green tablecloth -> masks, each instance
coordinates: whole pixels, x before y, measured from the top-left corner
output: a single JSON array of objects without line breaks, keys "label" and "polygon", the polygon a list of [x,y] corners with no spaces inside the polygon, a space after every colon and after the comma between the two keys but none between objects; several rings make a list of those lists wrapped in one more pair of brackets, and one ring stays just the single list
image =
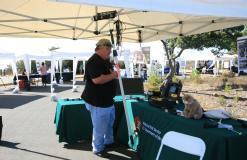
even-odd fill
[{"label": "green tablecloth", "polygon": [[54,120],[57,129],[55,133],[59,135],[59,142],[63,142],[74,143],[79,140],[87,139],[91,139],[92,133],[92,124],[90,114],[85,107],[84,102],[83,100],[69,101],[63,100],[59,100],[57,104],[56,111],[55,120]]},{"label": "green tablecloth", "polygon": [[[208,119],[194,120],[166,113],[157,108],[153,107],[146,101],[132,102],[132,108],[133,114],[140,130],[138,152],[142,160],[152,160],[156,157],[163,135],[167,132],[172,130],[201,138],[206,144],[206,150],[204,160],[247,160],[245,152],[247,147],[247,129],[242,128],[238,122],[233,120],[223,120],[222,123],[232,124],[237,131],[244,133],[240,136],[232,132],[225,129],[212,128],[204,129],[203,124],[208,121]],[[59,100],[57,105],[56,112],[55,121],[57,128],[57,133],[59,136],[59,141],[62,142],[73,143],[79,140],[87,139],[91,139],[92,129],[90,114],[86,109],[83,100],[75,101],[69,101]],[[123,144],[128,144],[128,135],[125,116],[121,101],[121,97],[115,97],[116,103],[115,102],[116,111],[116,119],[114,125],[114,129],[115,139]],[[182,156],[175,159],[184,159],[185,155],[177,152],[169,153],[169,156],[173,154]],[[161,154],[161,158],[164,158],[164,153],[168,149],[164,148]],[[190,158],[194,160],[194,157]]]},{"label": "green tablecloth", "polygon": [[[139,133],[140,142],[138,147],[138,151],[142,160],[154,160],[158,152],[160,146],[161,140],[164,134],[169,131],[175,131],[187,134],[198,137],[204,140],[206,146],[206,150],[204,160],[246,160],[247,158],[246,154],[247,144],[247,129],[241,128],[240,124],[236,121],[232,120],[223,120],[222,123],[232,124],[237,131],[240,131],[244,134],[240,136],[234,133],[225,129],[211,128],[203,129],[203,124],[208,121],[208,119],[194,120],[166,113],[157,108],[151,106],[148,102],[144,101],[141,101],[132,103],[133,114],[136,120],[139,121],[140,135]],[[120,127],[117,134],[117,139],[122,143],[127,144],[128,140],[126,122],[125,117],[123,117]],[[175,159],[184,159],[184,155],[181,154],[181,157]],[[161,154],[161,159],[164,159],[163,155],[165,154]]]},{"label": "green tablecloth", "polygon": [[[80,140],[91,140],[92,136],[92,124],[90,114],[90,112],[86,110],[85,103],[83,100],[71,100],[67,101],[67,100],[60,99],[57,104],[55,118],[54,122],[56,125],[56,134],[59,135],[59,142],[75,143]],[[124,110],[123,111],[122,103],[118,97],[115,103],[115,107],[116,111],[115,114],[116,116],[114,124],[114,135],[116,135],[119,126],[122,119],[123,114]]]}]

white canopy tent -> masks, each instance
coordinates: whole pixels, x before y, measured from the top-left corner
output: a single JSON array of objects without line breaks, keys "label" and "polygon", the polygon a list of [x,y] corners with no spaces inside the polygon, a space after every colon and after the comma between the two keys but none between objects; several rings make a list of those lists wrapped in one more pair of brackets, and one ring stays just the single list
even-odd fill
[{"label": "white canopy tent", "polygon": [[53,85],[51,85],[51,93],[55,92],[54,91],[53,84],[54,86],[53,78],[54,80],[55,74],[55,67],[58,68],[58,63],[56,62],[60,61],[59,65],[60,69],[60,76],[62,79],[62,60],[73,60],[73,88],[76,88],[75,83],[76,83],[75,79],[77,63],[78,63],[78,60],[84,60],[84,64],[86,59],[87,60],[92,54],[93,53],[74,53],[56,52],[51,52],[50,55],[46,56],[41,56],[25,54],[17,57],[18,60],[22,59],[24,62],[26,72],[28,79],[31,72],[31,60],[45,61],[46,60],[51,61],[51,71],[50,69],[51,75],[51,82]]},{"label": "white canopy tent", "polygon": [[[156,0],[152,1],[130,0],[121,1],[103,0],[37,0],[1,0],[0,5],[0,36],[21,37],[40,37],[74,39],[72,40],[83,39],[92,39],[109,38],[109,30],[113,29],[115,34],[115,26],[118,20],[121,27],[121,40],[129,42],[148,42],[157,40],[189,35],[221,29],[240,25],[247,24],[247,3],[243,0],[218,0],[212,1],[196,0],[178,0],[168,1]],[[102,12],[111,13],[111,18],[108,17],[104,19]],[[74,2],[74,4],[68,3],[60,3],[63,2]]]},{"label": "white canopy tent", "polygon": [[[234,66],[234,59],[238,58],[237,57],[237,55],[230,55],[225,54],[219,57],[215,57],[215,60],[217,71],[223,72],[222,71],[227,68],[231,69],[232,66]],[[221,65],[220,67],[220,63],[221,61]]]},{"label": "white canopy tent", "polygon": [[[109,30],[114,30],[118,42],[122,41],[135,42],[145,42],[195,34],[246,24],[247,24],[247,4],[241,0],[234,1],[230,0],[225,1],[221,0],[211,1],[197,0],[174,0],[170,2],[159,0],[152,1],[130,0],[126,0],[121,2],[109,0],[55,0],[61,1],[81,3],[81,5],[77,4],[62,3],[43,0],[2,0],[0,3],[0,27],[0,36],[28,37],[54,37],[71,39],[75,40],[80,39],[90,39],[109,38]],[[130,125],[126,107],[125,108],[128,130],[130,133]],[[121,91],[123,93],[122,84],[119,80]],[[125,106],[125,99],[123,94],[124,105]],[[84,3],[93,4],[88,6]],[[135,130],[135,124],[132,129]]]},{"label": "white canopy tent", "polygon": [[[55,71],[54,69],[56,66],[58,61],[59,61],[60,75],[60,82],[62,82],[62,60],[73,60],[73,91],[76,91],[76,79],[75,81],[76,71],[77,65],[79,60],[83,60],[85,64],[85,60],[86,60],[93,54],[91,53],[86,52],[84,53],[74,53],[56,52],[52,52],[51,55],[52,59],[51,68],[51,82],[52,82],[55,75]],[[51,85],[51,91],[53,92],[54,89],[52,89],[53,86]]]},{"label": "white canopy tent", "polygon": [[[16,90],[17,93],[19,91],[18,80],[18,76],[16,64],[16,58],[14,53],[0,53],[0,60],[3,61],[9,60],[13,62],[11,63],[12,67],[13,75],[16,75],[17,80],[17,84],[14,90]],[[15,93],[14,91],[13,93]]]},{"label": "white canopy tent", "polygon": [[23,54],[25,55],[21,55],[16,57],[18,61],[19,60],[23,60],[27,76],[27,77],[29,81],[29,76],[31,73],[31,60],[35,60],[40,61],[50,60],[51,62],[51,56],[47,55],[48,56],[40,56],[29,54]]},{"label": "white canopy tent", "polygon": [[[229,62],[230,67],[231,66],[233,65],[233,61],[236,56],[236,55],[223,54],[222,56],[217,56],[213,54],[210,50],[199,51],[195,50],[192,50],[188,49],[190,50],[185,50],[180,57],[181,58],[185,60],[186,62],[189,61],[194,61],[195,63],[194,69],[195,68],[197,68],[197,65],[199,61],[212,61],[214,62],[210,65],[214,65],[217,73],[225,67],[223,67],[224,63],[225,62]],[[220,63],[221,61],[221,65],[220,67]]]},{"label": "white canopy tent", "polygon": [[[64,3],[45,0],[10,0],[1,0],[0,5],[0,36],[25,37],[47,37],[73,39],[90,39],[109,38],[109,29],[115,29],[116,20],[121,20],[122,31],[122,41],[135,42],[146,42],[180,36],[184,36],[241,25],[247,23],[247,4],[242,0],[233,1],[229,0],[225,1],[221,0],[211,1],[178,0],[168,1],[156,0],[152,1],[130,0],[121,1],[103,0],[95,0],[91,1],[81,0],[55,0],[61,1],[85,3],[93,5]],[[99,13],[111,11],[113,19],[108,17],[103,20],[97,20],[103,15]],[[95,16],[97,14],[100,16]]]}]

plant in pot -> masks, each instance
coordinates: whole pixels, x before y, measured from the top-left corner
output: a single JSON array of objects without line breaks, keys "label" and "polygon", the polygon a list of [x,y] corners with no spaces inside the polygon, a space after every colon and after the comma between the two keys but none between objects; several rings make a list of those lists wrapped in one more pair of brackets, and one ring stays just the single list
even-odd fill
[{"label": "plant in pot", "polygon": [[159,96],[160,94],[160,88],[162,84],[162,79],[160,75],[160,66],[157,64],[152,66],[151,67],[149,71],[149,76],[146,83],[145,87],[149,95],[150,94],[154,96]]}]

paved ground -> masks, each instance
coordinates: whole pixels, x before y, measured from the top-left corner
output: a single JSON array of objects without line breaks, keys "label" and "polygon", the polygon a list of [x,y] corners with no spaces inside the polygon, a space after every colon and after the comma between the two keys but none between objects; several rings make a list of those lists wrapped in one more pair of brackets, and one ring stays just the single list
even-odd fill
[{"label": "paved ground", "polygon": [[[11,92],[14,86],[7,86],[7,89],[2,86],[0,88],[0,115],[3,116],[3,125],[2,142],[0,145],[0,160],[98,160],[102,159],[92,154],[91,149],[91,142],[86,141],[74,146],[67,147],[66,143],[58,143],[58,137],[55,133],[55,126],[53,122],[54,118],[56,103],[51,101],[49,95],[50,88],[35,87],[34,86],[30,92],[23,91],[18,94],[12,94]],[[125,147],[122,146],[110,152],[111,156],[109,159],[114,160],[119,160],[138,159],[136,154]],[[71,87],[58,87],[56,90],[59,98],[78,98],[84,86],[80,85],[79,92],[75,93],[71,93]]]}]

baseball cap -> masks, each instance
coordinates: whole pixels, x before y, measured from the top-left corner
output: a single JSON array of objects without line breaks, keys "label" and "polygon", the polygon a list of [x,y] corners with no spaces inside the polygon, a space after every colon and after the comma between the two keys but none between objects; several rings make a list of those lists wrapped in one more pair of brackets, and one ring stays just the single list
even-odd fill
[{"label": "baseball cap", "polygon": [[101,39],[96,43],[96,47],[106,46],[107,47],[112,47],[112,45],[110,41],[111,40],[105,39]]}]

